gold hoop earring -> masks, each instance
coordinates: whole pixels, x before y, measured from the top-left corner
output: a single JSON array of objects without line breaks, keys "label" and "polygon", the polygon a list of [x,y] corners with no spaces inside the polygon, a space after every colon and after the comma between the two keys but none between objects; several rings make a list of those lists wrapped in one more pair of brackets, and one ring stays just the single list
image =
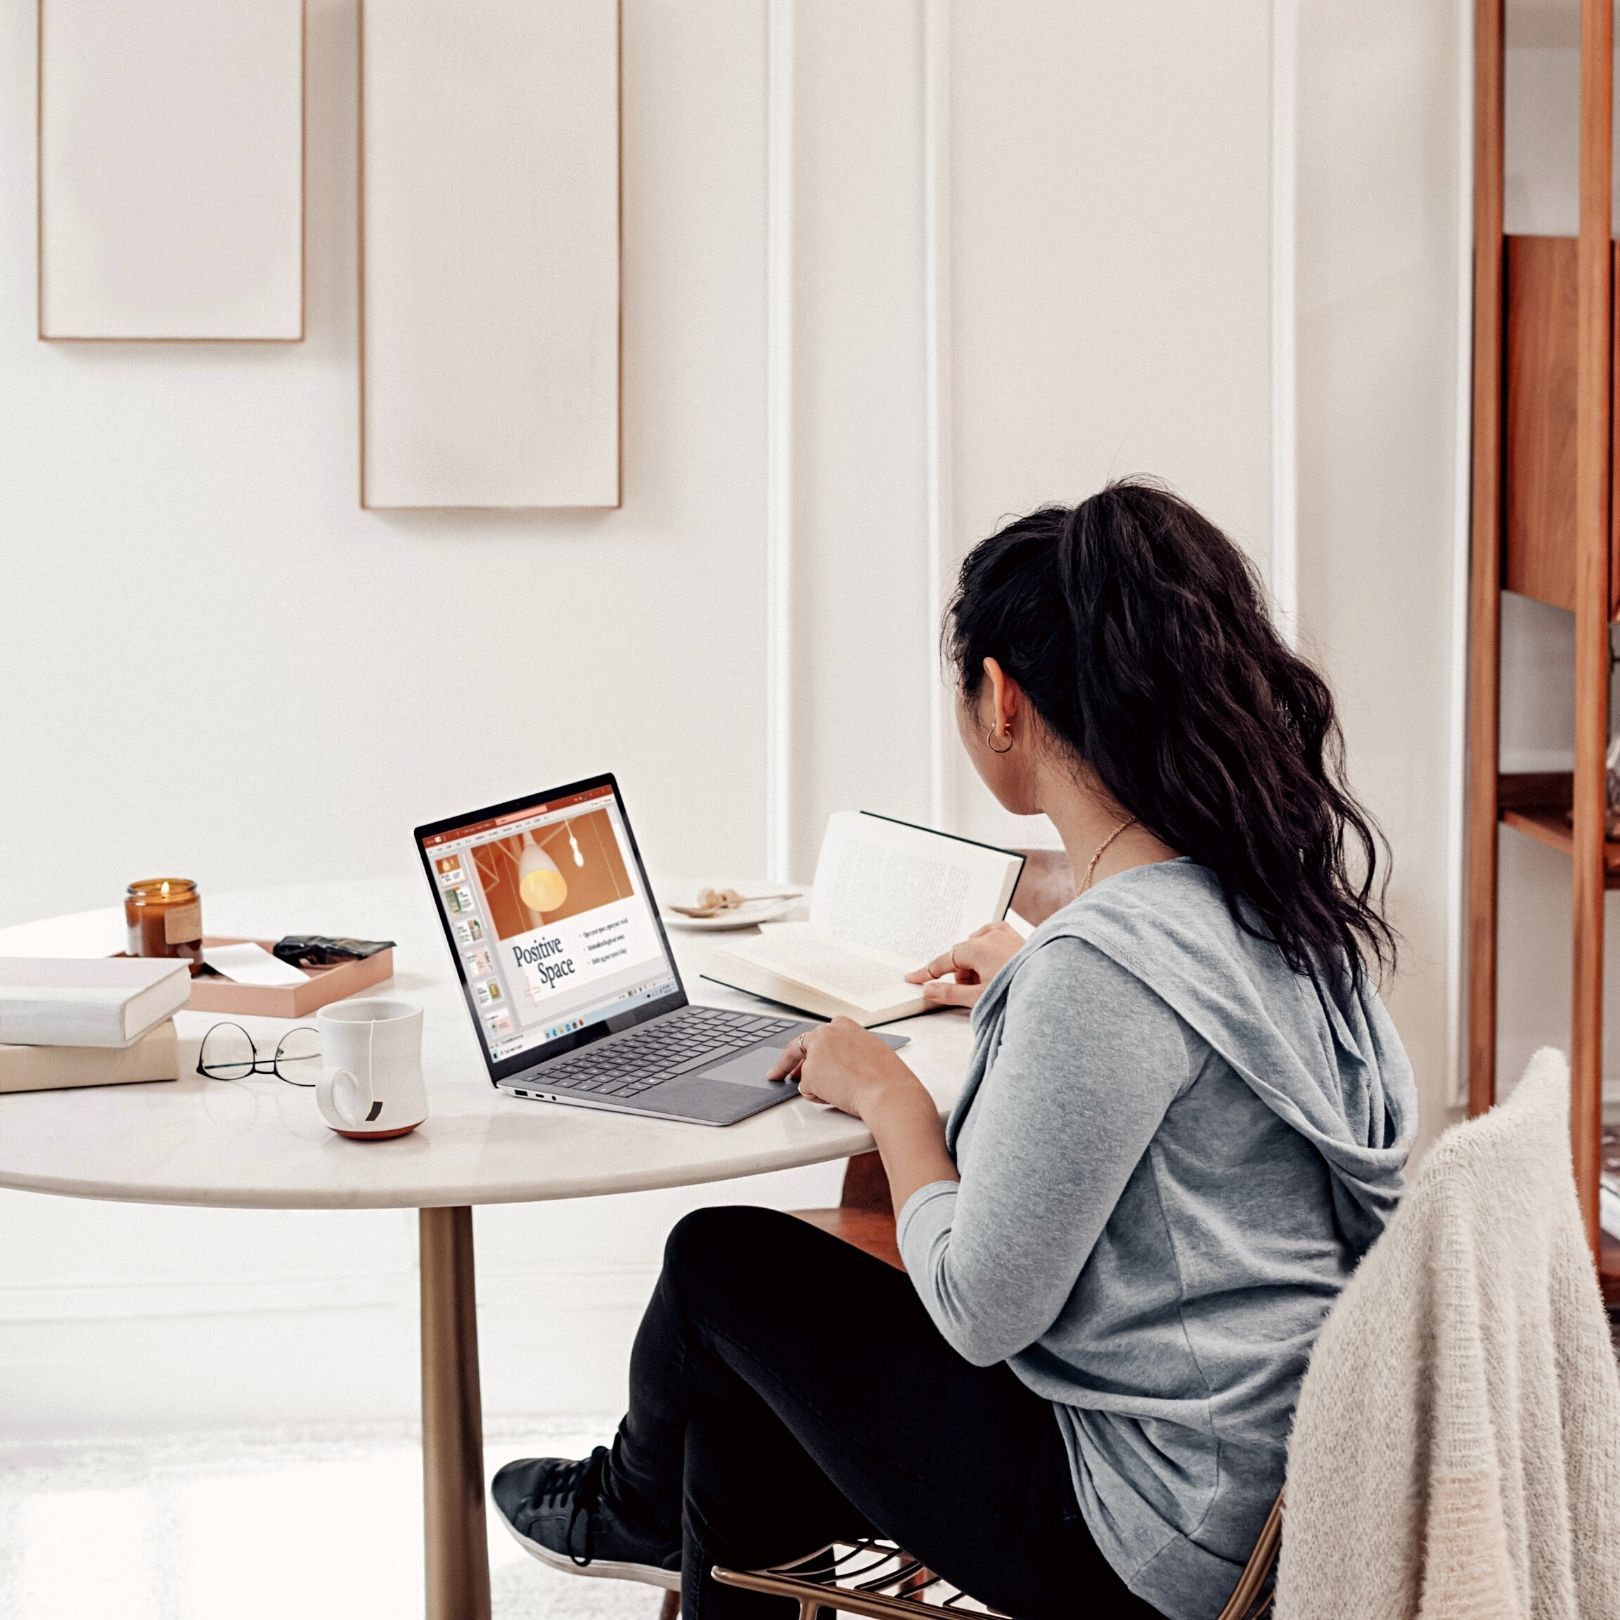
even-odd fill
[{"label": "gold hoop earring", "polygon": [[1013,744],[1012,730],[1009,723],[1003,734],[1006,739],[1006,747],[996,749],[994,741],[996,734],[993,727],[987,733],[987,746],[992,753],[1003,755],[1010,751]]}]

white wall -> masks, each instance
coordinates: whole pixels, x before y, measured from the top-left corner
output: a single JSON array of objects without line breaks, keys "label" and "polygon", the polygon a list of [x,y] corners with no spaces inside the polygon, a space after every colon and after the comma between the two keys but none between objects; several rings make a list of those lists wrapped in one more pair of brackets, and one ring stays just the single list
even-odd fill
[{"label": "white wall", "polygon": [[[1254,0],[1208,8],[1155,0],[1129,6],[960,4],[952,28],[950,219],[953,546],[947,566],[1009,516],[1052,501],[1076,502],[1112,477],[1145,472],[1166,479],[1225,528],[1266,569],[1271,556],[1270,221],[1270,5]],[[1053,842],[1049,829],[1019,825],[990,804],[963,761],[953,757],[951,808],[978,834]]]},{"label": "white wall", "polygon": [[[1504,227],[1508,234],[1576,235],[1578,228],[1580,0],[1505,0]],[[1620,202],[1620,173],[1616,173],[1614,197]]]},{"label": "white wall", "polygon": [[1462,593],[1466,566],[1466,412],[1458,388],[1466,373],[1470,234],[1465,9],[1461,2],[1415,7],[1398,0],[1371,0],[1353,9],[1301,6],[1294,85],[1298,126],[1295,273],[1297,303],[1299,608],[1302,649],[1321,663],[1338,694],[1353,784],[1389,837],[1394,857],[1389,911],[1403,937],[1400,969],[1387,997],[1418,1075],[1425,1141],[1446,1122],[1454,1089],[1459,982]]},{"label": "white wall", "polygon": [[[1285,598],[1294,585],[1302,650],[1322,665],[1340,698],[1352,783],[1387,831],[1395,854],[1389,908],[1406,946],[1388,997],[1417,1069],[1425,1143],[1450,1117],[1457,1057],[1460,792],[1459,590],[1465,569],[1459,380],[1465,373],[1467,201],[1464,8],[1379,1],[1350,11],[1279,0],[1274,5],[1027,8],[968,7],[958,12],[953,59],[954,505],[964,546],[1014,510],[1089,493],[1107,476],[1145,470],[1167,478],[1242,543]],[[956,802],[963,819],[989,837],[1010,827],[958,765]]]},{"label": "white wall", "polygon": [[[939,693],[933,603],[964,549],[1011,512],[1084,495],[1112,473],[1155,472],[1209,510],[1259,561],[1298,560],[1306,628],[1347,693],[1354,775],[1389,821],[1407,870],[1450,858],[1425,817],[1445,797],[1447,429],[1456,294],[1436,268],[1455,227],[1447,115],[1455,19],[1405,29],[1379,9],[1400,93],[1385,100],[1396,150],[1360,150],[1346,116],[1367,61],[1336,34],[1274,59],[1274,5],[947,0],[625,0],[625,509],[608,515],[377,515],[355,510],[353,12],[348,0],[311,0],[309,341],[290,350],[45,348],[32,334],[32,15],[0,15],[0,829],[11,862],[0,922],[111,900],[126,878],[159,866],[195,872],[209,894],[298,874],[408,875],[413,820],[606,765],[619,770],[653,865],[698,874],[759,871],[778,848],[804,872],[826,810],[853,802],[996,833],[1005,825],[959,760]],[[0,1436],[176,1422],[397,1416],[414,1407],[413,1228],[410,1215],[287,1215],[136,1209],[0,1195]],[[478,1215],[486,1401],[492,1413],[610,1408],[663,1232],[692,1193],[595,1205],[500,1209]],[[1424,943],[1396,1008],[1439,1096],[1444,883],[1414,876],[1398,891],[1398,922]],[[1274,394],[1274,262],[1299,277],[1299,556],[1274,449],[1291,402]],[[1291,229],[1272,159],[1273,87],[1298,67],[1303,183],[1346,191]],[[837,1181],[825,1168],[710,1195],[821,1203]],[[1384,671],[1375,607],[1398,594],[1421,650]],[[172,664],[143,663],[123,618],[139,608],[175,637]],[[1389,263],[1336,268],[1346,235],[1389,230]],[[1411,387],[1413,445],[1380,421],[1393,391]],[[1371,490],[1388,536],[1366,554],[1359,501]],[[1435,239],[1411,236],[1415,209],[1442,212]],[[1430,164],[1418,192],[1385,170]],[[1368,296],[1393,276],[1394,309]]]},{"label": "white wall", "polygon": [[[44,346],[33,334],[33,7],[0,14],[0,834],[9,858],[0,923],[113,901],[129,877],[161,868],[197,875],[213,925],[230,925],[213,896],[295,875],[416,877],[409,830],[417,820],[609,767],[618,771],[652,864],[694,874],[757,873],[765,858],[764,691],[766,16],[754,0],[627,1],[624,26],[625,504],[618,514],[362,514],[356,506],[355,11],[349,0],[310,0],[307,342],[289,347]],[[0,1197],[0,1435],[170,1421],[396,1415],[414,1408],[413,1217],[221,1214]],[[613,1205],[480,1214],[490,1409],[606,1407],[616,1396],[618,1365],[667,1228],[692,1194]],[[740,1195],[825,1203],[837,1173],[823,1168]],[[338,914],[288,925],[345,929]],[[549,1368],[540,1385],[519,1376],[525,1363]]]},{"label": "white wall", "polygon": [[784,524],[770,536],[786,580],[783,679],[770,695],[788,747],[777,799],[792,872],[810,873],[828,812],[857,805],[921,821],[928,816],[929,696],[937,675],[926,655],[929,639],[925,482],[927,429],[924,206],[924,4],[909,0],[874,6],[870,0],[779,0],[772,8],[778,59],[789,67],[770,112],[769,138],[781,142],[788,158],[773,206],[788,215],[787,251],[773,270],[770,296],[785,318],[789,351],[770,406],[786,420],[785,452],[769,470],[784,485]]},{"label": "white wall", "polygon": [[[1391,909],[1405,936],[1404,962],[1389,999],[1423,1086],[1426,1139],[1458,1111],[1461,883],[1457,852],[1466,459],[1469,320],[1472,45],[1469,8],[1456,2],[1428,8],[1383,0],[1348,11],[1300,8],[1298,213],[1300,582],[1304,638],[1332,675],[1341,700],[1354,778],[1390,834],[1397,855]],[[1507,10],[1505,227],[1515,234],[1574,234],[1578,224],[1576,135],[1578,0],[1510,0]],[[1499,1077],[1511,1082],[1538,1046],[1569,1043],[1571,985],[1569,862],[1512,831],[1500,832]],[[1573,619],[1561,610],[1508,594],[1502,604],[1501,749],[1506,770],[1569,770],[1573,760]],[[1620,1028],[1612,1018],[1605,1027],[1605,1072],[1620,1072]],[[1620,952],[1606,959],[1607,993],[1620,996]]]},{"label": "white wall", "polygon": [[[1508,233],[1575,236],[1579,227],[1578,176],[1579,0],[1508,0],[1506,30],[1505,227]],[[1570,862],[1561,855],[1506,829],[1500,832],[1498,1076],[1505,1083],[1518,1075],[1535,1049],[1546,1044],[1569,1046],[1572,989]],[[1574,659],[1572,614],[1529,599],[1505,594],[1502,615],[1501,746],[1504,770],[1567,771],[1573,767]],[[1619,897],[1610,894],[1605,907],[1610,945],[1605,958],[1605,1000],[1611,1008],[1620,1000]],[[1606,1090],[1615,1090],[1620,1072],[1620,1019],[1605,1019],[1603,1064]],[[1616,206],[1620,209],[1620,171],[1616,168]]]},{"label": "white wall", "polygon": [[[9,6],[0,17],[0,463],[6,632],[0,646],[0,837],[31,849],[0,892],[0,922],[112,901],[128,878],[160,868],[196,875],[206,893],[273,881],[291,871],[376,876],[409,869],[414,821],[606,768],[620,772],[643,842],[668,864],[757,866],[761,852],[763,694],[748,674],[762,664],[764,464],[764,14],[751,0],[627,4],[624,35],[625,305],[625,509],[612,514],[376,514],[357,510],[355,11],[349,0],[310,0],[307,341],[284,347],[37,344],[25,315],[34,300],[33,8]],[[80,791],[63,793],[64,755]],[[691,816],[695,797],[723,808]]]}]

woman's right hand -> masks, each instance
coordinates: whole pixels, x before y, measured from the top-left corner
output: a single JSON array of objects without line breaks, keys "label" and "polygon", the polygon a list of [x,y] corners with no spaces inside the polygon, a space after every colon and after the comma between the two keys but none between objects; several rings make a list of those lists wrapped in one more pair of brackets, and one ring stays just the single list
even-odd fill
[{"label": "woman's right hand", "polygon": [[907,981],[922,986],[924,998],[933,1004],[969,1007],[976,1003],[990,979],[1022,948],[1025,939],[1006,922],[995,922],[984,926],[923,967],[906,975]]}]

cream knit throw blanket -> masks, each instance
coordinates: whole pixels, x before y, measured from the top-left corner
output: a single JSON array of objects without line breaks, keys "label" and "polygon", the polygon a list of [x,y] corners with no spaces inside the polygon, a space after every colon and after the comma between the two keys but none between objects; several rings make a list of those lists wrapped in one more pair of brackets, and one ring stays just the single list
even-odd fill
[{"label": "cream knit throw blanket", "polygon": [[1321,1333],[1302,1388],[1290,1441],[1276,1613],[1279,1620],[1620,1620],[1620,1379],[1576,1203],[1570,1165],[1568,1069],[1562,1054],[1544,1048],[1506,1101],[1485,1116],[1450,1129],[1430,1151],[1387,1229],[1362,1263]]}]

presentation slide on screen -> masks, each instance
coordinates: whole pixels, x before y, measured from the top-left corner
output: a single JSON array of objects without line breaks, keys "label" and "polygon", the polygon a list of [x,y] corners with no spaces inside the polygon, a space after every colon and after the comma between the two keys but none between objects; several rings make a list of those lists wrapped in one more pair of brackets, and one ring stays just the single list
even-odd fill
[{"label": "presentation slide on screen", "polygon": [[586,808],[566,818],[478,845],[470,851],[495,939],[490,948],[510,991],[511,1009],[521,1027],[551,1021],[574,1009],[599,1002],[663,969],[666,958],[645,897],[635,888],[617,816],[608,808]]}]

